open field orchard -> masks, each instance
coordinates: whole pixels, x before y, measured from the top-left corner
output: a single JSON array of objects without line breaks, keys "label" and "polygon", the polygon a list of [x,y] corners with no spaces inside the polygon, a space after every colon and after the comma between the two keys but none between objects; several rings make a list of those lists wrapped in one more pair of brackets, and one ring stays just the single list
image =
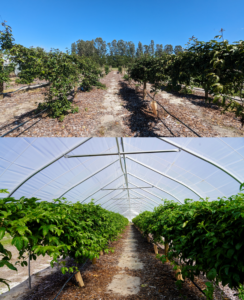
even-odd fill
[{"label": "open field orchard", "polygon": [[[7,66],[3,66],[3,55],[0,66],[0,80],[2,92],[6,91],[1,96],[0,105],[2,116],[0,123],[0,135],[12,136],[145,136],[243,136],[244,105],[243,100],[243,77],[244,45],[242,41],[230,46],[227,41],[219,42],[215,40],[206,43],[197,41],[184,52],[180,52],[176,55],[164,53],[156,57],[143,54],[126,66],[119,66],[117,70],[113,70],[109,65],[100,66],[91,58],[73,53],[64,53],[56,49],[46,52],[39,48],[27,48],[14,42],[11,27],[3,23],[5,31],[1,31],[1,50],[10,62]],[[20,71],[15,81],[10,76],[17,64]],[[30,88],[14,93],[13,90],[20,89],[24,85]],[[203,87],[204,91],[191,89],[191,86]],[[45,87],[31,89],[37,84],[46,84]],[[18,130],[9,131],[18,126]],[[232,96],[239,95],[238,99]]]}]

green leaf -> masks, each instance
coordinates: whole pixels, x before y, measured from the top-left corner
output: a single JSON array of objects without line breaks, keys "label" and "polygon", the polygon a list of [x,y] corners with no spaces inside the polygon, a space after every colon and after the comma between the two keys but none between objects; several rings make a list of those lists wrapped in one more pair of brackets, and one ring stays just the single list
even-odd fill
[{"label": "green leaf", "polygon": [[207,274],[207,278],[210,280],[214,280],[216,278],[217,274],[216,269],[214,268],[210,270]]},{"label": "green leaf", "polygon": [[0,227],[0,240],[4,237],[5,233],[5,229],[6,230],[4,227]]},{"label": "green leaf", "polygon": [[242,243],[238,243],[235,248],[237,249],[235,250],[239,250],[242,246]]},{"label": "green leaf", "polygon": [[234,249],[229,249],[227,253],[227,257],[230,258],[231,258],[235,251]]}]

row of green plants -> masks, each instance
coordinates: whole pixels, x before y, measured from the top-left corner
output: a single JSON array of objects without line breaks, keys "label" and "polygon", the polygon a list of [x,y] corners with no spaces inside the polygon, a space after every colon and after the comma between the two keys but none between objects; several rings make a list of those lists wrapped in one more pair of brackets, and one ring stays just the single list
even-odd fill
[{"label": "row of green plants", "polygon": [[217,284],[221,281],[224,286],[228,284],[229,288],[241,288],[244,281],[244,258],[243,254],[244,244],[244,184],[242,184],[239,193],[228,198],[224,197],[214,201],[209,201],[208,198],[195,201],[186,198],[183,205],[172,201],[164,200],[164,204],[155,208],[153,212],[146,211],[140,214],[131,221],[142,231],[144,235],[152,234],[154,243],[169,243],[169,250],[167,256],[163,255],[159,258],[164,262],[168,259],[176,264],[180,265],[183,278],[189,278],[192,280],[202,272],[210,280]]},{"label": "row of green plants", "polygon": [[[244,41],[241,41],[229,44],[227,40],[222,41],[212,40],[208,42],[201,42],[196,40],[193,45],[191,44],[187,50],[176,55],[164,54],[157,58],[152,57],[145,55],[138,59],[129,67],[129,77],[140,83],[145,83],[149,82],[155,85],[156,90],[161,88],[164,82],[168,82],[168,89],[175,91],[181,91],[181,84],[186,85],[186,89],[192,86],[200,86],[204,88],[206,101],[215,103],[223,108],[223,112],[228,111],[233,111],[237,117],[241,117],[241,120],[244,121],[244,93],[243,89],[244,77]],[[242,101],[238,102],[232,99],[231,96],[238,94]],[[213,94],[213,99],[208,97],[209,93]]]},{"label": "row of green plants", "polygon": [[[86,259],[99,258],[100,251],[107,253],[112,250],[110,249],[108,243],[117,239],[119,234],[125,229],[129,222],[126,218],[119,214],[103,209],[100,205],[96,205],[92,202],[85,204],[68,202],[65,198],[59,199],[55,199],[51,202],[43,201],[33,197],[16,199],[12,197],[0,198],[0,267],[8,267],[9,269],[17,271],[16,265],[26,266],[28,257],[32,260],[36,260],[39,255],[48,255],[53,259],[50,263],[52,267],[59,258],[65,259],[67,257],[73,258],[76,264],[83,262]],[[1,241],[7,233],[13,238],[11,244],[15,246],[20,254],[15,266],[10,262],[12,255],[10,251],[3,245]],[[68,268],[63,260],[61,270],[64,274],[67,272],[73,272],[77,270],[76,265]],[[0,282],[8,284],[6,279],[0,277]],[[1,193],[7,193],[7,190],[0,190]]]},{"label": "row of green plants", "polygon": [[[73,113],[78,112],[78,107],[74,107],[68,97],[72,92],[73,89],[82,88],[83,91],[89,91],[94,85],[98,88],[104,88],[104,85],[100,83],[99,79],[102,75],[100,68],[92,59],[85,57],[81,57],[73,53],[71,54],[62,52],[57,49],[52,49],[49,53],[40,48],[27,48],[18,44],[14,44],[14,40],[11,27],[3,23],[4,30],[0,32],[0,44],[1,48],[0,53],[0,84],[7,83],[10,81],[10,73],[14,71],[15,66],[18,65],[20,72],[16,81],[16,83],[27,84],[29,85],[36,79],[44,80],[48,82],[48,90],[45,98],[46,102],[39,104],[38,111],[47,108],[50,116],[62,120],[67,113],[71,112]],[[4,57],[9,59],[11,63],[7,66],[3,66]]]}]

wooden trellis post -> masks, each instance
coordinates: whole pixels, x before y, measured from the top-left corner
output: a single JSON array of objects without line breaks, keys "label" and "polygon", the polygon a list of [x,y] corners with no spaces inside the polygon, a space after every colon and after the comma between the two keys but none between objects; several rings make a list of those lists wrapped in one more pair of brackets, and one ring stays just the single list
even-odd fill
[{"label": "wooden trellis post", "polygon": [[100,256],[102,256],[104,254],[102,250],[100,252]]},{"label": "wooden trellis post", "polygon": [[147,236],[147,242],[150,243],[150,238],[151,237]]},{"label": "wooden trellis post", "polygon": [[79,271],[78,273],[75,274],[75,278],[79,286],[81,287],[85,286],[81,275]]}]

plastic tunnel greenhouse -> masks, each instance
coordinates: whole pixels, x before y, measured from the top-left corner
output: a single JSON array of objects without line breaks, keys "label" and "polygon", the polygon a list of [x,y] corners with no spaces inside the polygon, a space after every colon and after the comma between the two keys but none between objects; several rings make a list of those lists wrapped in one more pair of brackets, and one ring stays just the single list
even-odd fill
[{"label": "plastic tunnel greenhouse", "polygon": [[172,200],[183,203],[184,199],[189,198],[195,201],[208,197],[210,201],[224,196],[228,197],[238,192],[240,185],[244,180],[244,138],[113,138],[10,138],[0,140],[0,186],[10,192],[5,196],[22,197],[36,197],[44,201],[65,197],[68,201],[75,202],[87,203],[94,199],[94,203],[99,204],[104,208],[121,214],[131,220],[141,212],[146,210],[151,211],[165,199]]}]

